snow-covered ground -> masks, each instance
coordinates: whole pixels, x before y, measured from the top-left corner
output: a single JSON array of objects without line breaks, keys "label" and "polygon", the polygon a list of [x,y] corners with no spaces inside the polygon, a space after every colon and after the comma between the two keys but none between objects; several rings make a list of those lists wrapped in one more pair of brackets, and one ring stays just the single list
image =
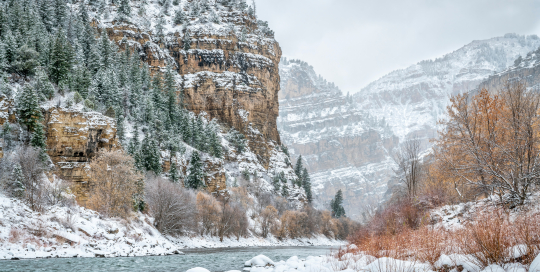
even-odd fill
[{"label": "snow-covered ground", "polygon": [[223,242],[219,242],[219,237],[206,236],[202,237],[201,236],[191,237],[168,238],[180,249],[197,248],[214,248],[237,247],[257,247],[280,246],[344,246],[348,243],[344,241],[330,239],[322,235],[321,235],[310,238],[287,239],[279,240],[274,237],[263,238],[259,237],[252,237],[235,239],[235,237],[229,238],[224,238]]},{"label": "snow-covered ground", "polygon": [[175,238],[162,236],[151,224],[153,219],[142,213],[138,213],[129,221],[118,219],[105,218],[96,212],[76,205],[70,208],[66,207],[52,207],[41,213],[32,211],[27,205],[19,200],[10,198],[0,195],[0,260],[7,259],[82,257],[107,257],[148,256],[182,254],[179,249],[196,248],[254,247],[261,246],[340,246],[345,245],[344,241],[331,240],[323,236],[318,236],[313,238],[291,239],[280,241],[272,237],[265,239],[256,237],[240,238],[226,238],[221,243],[217,237],[181,237]]},{"label": "snow-covered ground", "polygon": [[[528,267],[518,263],[507,264],[502,266],[496,265],[490,265],[482,269],[468,256],[455,254],[450,256],[443,254],[433,266],[425,263],[399,260],[386,257],[378,258],[360,253],[348,253],[340,256],[336,254],[328,256],[311,256],[304,259],[299,259],[296,255],[286,260],[274,261],[263,255],[257,256],[245,262],[244,267],[244,271],[257,272],[336,272],[354,272],[358,271],[375,272],[423,272],[440,271],[495,272],[540,272],[540,256]],[[188,272],[209,272],[206,269],[198,267],[188,270]],[[230,272],[237,271],[232,269]]]}]

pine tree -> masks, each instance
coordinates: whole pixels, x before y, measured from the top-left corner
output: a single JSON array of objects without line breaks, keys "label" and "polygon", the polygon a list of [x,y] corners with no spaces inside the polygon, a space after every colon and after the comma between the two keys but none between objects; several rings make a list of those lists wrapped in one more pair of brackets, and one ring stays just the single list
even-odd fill
[{"label": "pine tree", "polygon": [[39,69],[37,73],[36,79],[35,88],[39,94],[39,95],[42,99],[41,100],[45,99],[49,99],[50,100],[54,95],[55,90],[54,89],[53,85],[50,83],[48,78],[45,72],[41,69]]},{"label": "pine tree", "polygon": [[172,163],[171,166],[169,173],[169,175],[171,182],[176,183],[178,183],[180,180],[180,174],[177,166],[176,163]]},{"label": "pine tree", "polygon": [[172,71],[171,67],[169,66],[166,71],[164,79],[165,91],[167,95],[167,103],[166,107],[168,120],[167,121],[169,128],[174,121],[177,114],[177,90],[176,85]]},{"label": "pine tree", "polygon": [[160,16],[160,17],[157,22],[155,28],[155,33],[156,37],[162,40],[164,36],[164,30],[165,20],[164,16]]},{"label": "pine tree", "polygon": [[183,48],[186,52],[187,51],[191,49],[191,37],[189,33],[190,32],[186,32],[183,39]]},{"label": "pine tree", "polygon": [[296,164],[294,168],[294,171],[297,177],[297,180],[300,180],[302,176],[302,172],[304,168],[303,165],[302,160],[302,156],[300,155],[297,160]]},{"label": "pine tree", "polygon": [[184,23],[186,20],[187,19],[186,16],[181,8],[176,10],[175,15],[173,20],[176,25],[180,25]]},{"label": "pine tree", "polygon": [[35,127],[31,137],[30,145],[39,149],[43,151],[43,152],[46,151],[47,144],[46,143],[46,138],[44,130],[44,126],[40,122],[35,125]]},{"label": "pine tree", "polygon": [[134,155],[137,151],[138,153],[139,145],[139,128],[137,123],[135,122],[133,130],[133,136],[130,141],[128,148],[128,153],[132,155]]},{"label": "pine tree", "polygon": [[336,194],[334,199],[332,199],[330,203],[330,207],[332,212],[332,216],[336,218],[345,217],[345,211],[342,204],[343,204],[343,196],[341,188]]},{"label": "pine tree", "polygon": [[199,153],[197,151],[193,151],[190,161],[189,172],[189,174],[186,181],[186,187],[189,188],[197,190],[198,189],[204,186],[204,180],[203,165],[201,161]]},{"label": "pine tree", "polygon": [[312,203],[313,198],[311,188],[311,181],[308,172],[306,168],[304,168],[302,174],[302,186],[304,189],[306,193],[306,197],[309,203]]},{"label": "pine tree", "polygon": [[221,144],[221,141],[215,131],[211,131],[210,134],[209,140],[210,150],[210,154],[215,157],[218,158],[223,158],[223,148]]},{"label": "pine tree", "polygon": [[43,117],[39,106],[38,97],[34,89],[28,84],[24,86],[22,91],[18,99],[17,107],[18,111],[19,123],[26,126],[29,132],[35,131],[38,125],[41,121]]},{"label": "pine tree", "polygon": [[118,9],[118,13],[120,18],[120,20],[124,21],[131,16],[131,11],[130,0],[120,0],[120,5]]},{"label": "pine tree", "polygon": [[65,2],[65,0],[54,0],[55,16],[55,26],[60,28],[63,26],[66,19],[67,13],[67,6]]},{"label": "pine tree", "polygon": [[161,159],[159,146],[156,140],[152,137],[145,137],[141,149],[142,165],[144,170],[153,172],[157,175],[161,174],[162,170],[160,159]]},{"label": "pine tree", "polygon": [[22,171],[20,163],[16,163],[11,174],[11,185],[13,193],[14,196],[18,198],[22,198],[24,195],[26,189],[24,183],[24,177]]},{"label": "pine tree", "polygon": [[121,144],[122,143],[123,145],[125,138],[125,129],[124,118],[123,114],[119,114],[116,121],[117,123],[117,136]]},{"label": "pine tree", "polygon": [[67,82],[69,72],[71,67],[72,57],[72,48],[67,40],[63,31],[59,30],[54,43],[51,53],[49,70],[51,80],[57,84],[61,82]]}]

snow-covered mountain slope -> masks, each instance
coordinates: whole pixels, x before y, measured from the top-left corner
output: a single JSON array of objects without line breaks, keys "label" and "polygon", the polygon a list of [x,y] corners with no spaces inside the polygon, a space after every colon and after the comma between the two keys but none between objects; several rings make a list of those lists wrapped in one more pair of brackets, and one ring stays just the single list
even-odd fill
[{"label": "snow-covered mountain slope", "polygon": [[343,95],[339,88],[316,74],[311,66],[301,61],[283,59],[280,66],[281,85],[280,100],[280,116],[277,121],[283,143],[288,145],[295,160],[302,154],[306,166],[310,172],[316,197],[316,202],[320,205],[326,205],[340,188],[344,193],[346,213],[353,218],[359,218],[362,207],[368,201],[375,201],[369,196],[378,196],[385,192],[388,179],[392,172],[391,151],[398,145],[398,140],[382,119],[371,116],[356,105],[350,102],[352,97]]},{"label": "snow-covered mountain slope", "polygon": [[[338,189],[344,189],[346,211],[350,216],[361,219],[364,205],[379,201],[387,190],[387,183],[392,179],[394,163],[392,157],[395,148],[408,137],[415,136],[425,139],[424,149],[429,146],[427,139],[436,137],[437,121],[444,117],[447,104],[451,95],[475,89],[489,77],[513,64],[516,58],[538,48],[540,40],[536,35],[526,36],[508,34],[503,37],[474,41],[455,51],[435,60],[422,61],[405,69],[394,71],[370,84],[352,97],[345,95],[332,83],[328,83],[305,62],[282,60],[280,67],[281,80],[279,128],[283,142],[290,146],[293,157],[302,155],[311,174],[318,203],[325,206]],[[524,67],[536,67],[535,54],[530,53],[520,65]]]},{"label": "snow-covered mountain slope", "polygon": [[514,34],[506,34],[505,36],[482,40],[474,41],[455,51],[435,60],[422,61],[405,69],[394,71],[378,80],[371,83],[354,96],[359,107],[380,118],[384,118],[394,133],[402,140],[409,136],[418,136],[424,138],[436,137],[436,121],[444,116],[446,106],[450,96],[477,88],[480,83],[495,73],[505,69],[512,64],[519,55],[525,56],[529,51],[536,50],[540,45],[540,40],[536,35],[528,36],[522,36]]},{"label": "snow-covered mountain slope", "polygon": [[502,71],[491,76],[481,84],[478,89],[482,89],[484,88],[493,92],[496,92],[504,87],[507,82],[515,79],[524,80],[528,88],[538,88],[540,81],[540,47],[535,50],[527,53],[525,57],[520,56],[515,60],[513,65]]}]

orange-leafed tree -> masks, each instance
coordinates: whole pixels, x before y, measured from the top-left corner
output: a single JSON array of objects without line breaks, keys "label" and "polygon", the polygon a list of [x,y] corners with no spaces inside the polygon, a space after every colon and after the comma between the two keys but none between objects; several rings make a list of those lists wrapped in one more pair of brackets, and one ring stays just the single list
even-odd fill
[{"label": "orange-leafed tree", "polygon": [[517,205],[523,204],[530,194],[532,189],[539,180],[540,174],[540,150],[538,132],[540,94],[527,89],[523,82],[510,82],[497,94],[493,94],[486,90],[482,90],[477,95],[463,94],[451,98],[451,103],[448,107],[448,119],[439,122],[446,128],[439,132],[440,137],[435,148],[437,157],[442,160],[451,173],[462,183],[472,187],[479,193],[499,195],[501,199],[506,196],[510,203]]}]

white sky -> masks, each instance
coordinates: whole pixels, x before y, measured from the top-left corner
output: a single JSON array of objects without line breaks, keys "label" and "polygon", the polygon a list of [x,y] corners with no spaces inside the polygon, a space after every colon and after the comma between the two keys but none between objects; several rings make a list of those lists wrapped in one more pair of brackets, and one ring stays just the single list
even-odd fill
[{"label": "white sky", "polygon": [[500,36],[507,33],[530,34],[540,34],[540,1],[536,0],[256,0],[258,18],[268,21],[271,28],[275,31],[277,40],[281,45],[284,56],[304,60],[314,66],[315,70],[328,80],[336,83],[345,92],[357,92],[370,82],[396,69],[401,69],[425,59],[432,59],[455,50],[472,41]]}]

